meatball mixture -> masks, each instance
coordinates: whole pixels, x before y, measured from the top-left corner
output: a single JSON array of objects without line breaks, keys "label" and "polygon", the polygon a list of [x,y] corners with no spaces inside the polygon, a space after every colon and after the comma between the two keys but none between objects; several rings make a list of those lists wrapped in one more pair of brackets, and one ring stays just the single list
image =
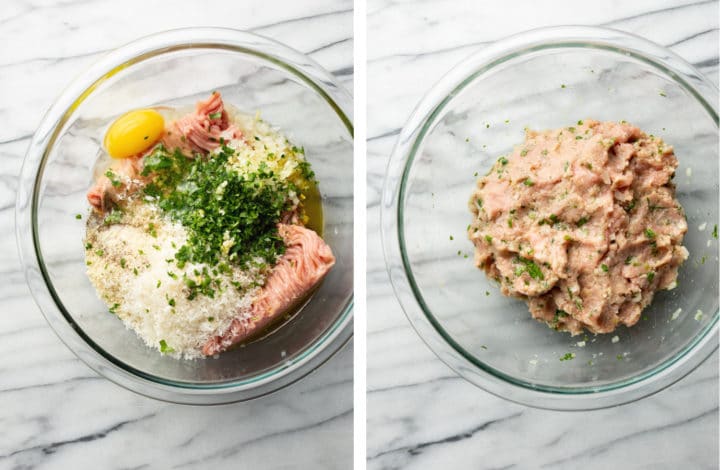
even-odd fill
[{"label": "meatball mixture", "polygon": [[578,121],[576,126],[541,132],[527,130],[525,142],[508,155],[500,157],[487,175],[479,179],[469,203],[473,218],[467,232],[475,247],[475,264],[500,284],[503,294],[524,298],[533,317],[556,329],[578,334],[585,329],[594,333],[610,333],[620,324],[632,326],[639,320],[642,310],[651,302],[656,291],[675,287],[679,265],[689,256],[687,250],[681,245],[687,226],[683,210],[676,198],[672,180],[678,162],[671,146],[628,123]]}]

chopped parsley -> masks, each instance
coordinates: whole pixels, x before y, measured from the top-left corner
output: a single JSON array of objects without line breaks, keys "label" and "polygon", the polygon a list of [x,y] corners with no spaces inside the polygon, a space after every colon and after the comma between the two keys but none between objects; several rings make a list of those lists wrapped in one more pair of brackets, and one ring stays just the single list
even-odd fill
[{"label": "chopped parsley", "polygon": [[523,184],[529,187],[533,186],[534,184],[534,183],[530,178],[526,178],[523,182]]},{"label": "chopped parsley", "polygon": [[569,352],[567,353],[558,360],[562,361],[565,361],[572,360],[576,357],[574,353]]},{"label": "chopped parsley", "polygon": [[605,264],[601,264],[601,268],[603,272],[607,272],[609,271],[609,267]]},{"label": "chopped parsley", "polygon": [[542,271],[535,262],[529,259],[521,257],[516,257],[515,262],[523,265],[516,269],[515,274],[518,276],[525,272],[532,278],[536,280],[544,280],[544,275]]},{"label": "chopped parsley", "polygon": [[623,206],[624,210],[629,213],[630,212],[632,211],[636,204],[636,199],[632,199],[630,202]]},{"label": "chopped parsley", "polygon": [[718,239],[718,226],[719,225],[715,224],[712,233],[712,237],[716,239]]},{"label": "chopped parsley", "polygon": [[113,209],[105,216],[104,221],[103,220],[104,225],[109,225],[119,223],[122,219],[123,214],[121,210],[117,209]]},{"label": "chopped parsley", "polygon": [[576,223],[577,227],[581,227],[585,225],[589,220],[589,218],[585,216],[582,216]]},{"label": "chopped parsley", "polygon": [[163,339],[159,341],[160,348],[160,352],[164,354],[167,353],[171,353],[175,352],[175,351],[172,347],[168,346],[167,342]]},{"label": "chopped parsley", "polygon": [[645,236],[649,239],[654,239],[656,236],[656,234],[652,229],[648,228],[644,231]]},{"label": "chopped parsley", "polygon": [[76,214],[75,217],[77,220],[81,220],[82,219],[82,215],[80,214]]},{"label": "chopped parsley", "polygon": [[217,113],[212,113],[208,115],[209,119],[217,119],[221,118],[222,114],[221,112],[215,112]]},{"label": "chopped parsley", "polygon": [[121,305],[117,303],[115,303],[109,308],[109,312],[113,314],[116,314],[116,309]]},{"label": "chopped parsley", "polygon": [[123,270],[126,266],[126,260],[125,258],[121,258],[120,261],[121,268],[123,268]]},{"label": "chopped parsley", "polygon": [[493,239],[492,236],[488,235],[485,235],[485,239],[487,243],[491,244]]},{"label": "chopped parsley", "polygon": [[653,280],[655,276],[655,272],[651,271],[646,274],[648,283],[651,283]]},{"label": "chopped parsley", "polygon": [[122,184],[121,181],[116,178],[116,174],[110,169],[108,169],[105,173],[105,175],[110,181],[113,187],[118,187]]},{"label": "chopped parsley", "polygon": [[501,165],[507,165],[508,161],[508,160],[505,156],[499,158],[499,163],[500,161]]}]

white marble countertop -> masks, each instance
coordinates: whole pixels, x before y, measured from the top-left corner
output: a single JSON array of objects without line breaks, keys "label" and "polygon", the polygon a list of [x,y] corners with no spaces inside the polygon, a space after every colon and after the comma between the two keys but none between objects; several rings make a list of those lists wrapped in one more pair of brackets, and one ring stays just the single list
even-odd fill
[{"label": "white marble countertop", "polygon": [[553,2],[506,1],[500,2],[396,0],[370,0],[368,4],[368,347],[368,469],[432,469],[439,468],[508,469],[638,469],[718,469],[718,354],[668,390],[633,404],[600,411],[567,413],[533,409],[505,401],[476,388],[457,376],[428,349],[411,328],[393,294],[383,261],[379,231],[379,203],[386,164],[397,134],[417,102],[446,71],[483,44],[517,32],[542,26],[569,24],[603,25],[639,34],[670,47],[718,84],[718,1],[655,0],[590,2],[560,0]]},{"label": "white marble countertop", "polygon": [[291,0],[154,2],[131,0],[121,2],[69,0],[9,0],[0,7],[0,229],[0,272],[4,280],[0,286],[0,469],[94,468],[99,469],[182,468],[311,468],[334,469],[352,467],[353,404],[352,399],[352,345],[347,346],[338,355],[306,379],[271,396],[251,402],[215,407],[193,407],[162,403],[133,394],[100,377],[78,360],[53,333],[28,293],[15,246],[14,211],[17,178],[28,143],[43,114],[68,82],[105,52],[144,35],[168,29],[192,26],[219,26],[247,29],[280,41],[312,56],[352,90],[352,0],[321,0],[300,3]]}]

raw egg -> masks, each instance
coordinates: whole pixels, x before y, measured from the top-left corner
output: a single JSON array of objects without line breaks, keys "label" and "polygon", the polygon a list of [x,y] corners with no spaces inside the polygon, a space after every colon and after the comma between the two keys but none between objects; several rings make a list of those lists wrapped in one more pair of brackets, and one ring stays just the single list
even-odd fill
[{"label": "raw egg", "polygon": [[161,114],[152,109],[142,109],[129,112],[117,118],[111,125],[105,134],[104,143],[105,149],[112,158],[125,158],[136,155],[152,147],[162,136],[164,129],[164,119]]}]

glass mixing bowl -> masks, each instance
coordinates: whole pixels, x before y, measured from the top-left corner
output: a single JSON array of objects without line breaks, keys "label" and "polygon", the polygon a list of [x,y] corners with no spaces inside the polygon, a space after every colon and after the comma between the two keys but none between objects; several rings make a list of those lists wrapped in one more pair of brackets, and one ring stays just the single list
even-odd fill
[{"label": "glass mixing bowl", "polygon": [[[196,404],[215,404],[249,399],[270,393],[308,374],[341,348],[352,336],[353,252],[353,156],[352,97],[313,60],[274,41],[248,33],[226,29],[197,28],[170,31],[147,37],[113,51],[74,81],[49,110],[33,138],[22,169],[16,208],[16,230],[19,248],[30,290],[47,320],[64,343],[89,366],[111,380],[138,393],[169,401]],[[304,146],[323,195],[324,237],[337,258],[336,264],[309,302],[286,323],[261,339],[209,359],[188,361],[169,358],[146,347],[133,331],[127,330],[98,298],[85,273],[83,240],[86,220],[76,220],[75,214],[86,214],[88,206],[85,196],[106,126],[117,116],[131,109],[160,105],[191,106],[214,90],[220,91],[225,101],[247,112],[261,111],[263,118],[283,131],[297,146]]]},{"label": "glass mixing bowl", "polygon": [[[711,234],[718,219],[718,90],[680,57],[661,47],[638,37],[605,28],[560,27],[530,31],[496,42],[463,61],[429,91],[402,130],[390,161],[382,201],[382,236],[387,266],[397,297],[417,333],[440,358],[467,380],[500,397],[536,407],[573,410],[599,408],[630,402],[658,391],[692,371],[717,348],[718,314],[718,240]],[[531,318],[524,301],[502,296],[498,288],[473,263],[473,247],[465,232],[472,218],[466,206],[478,175],[486,174],[496,159],[524,140],[524,128],[543,129],[571,126],[579,119],[626,120],[674,145],[680,165],[675,178],[678,198],[685,208],[690,229],[683,240],[691,255],[680,270],[678,288],[658,293],[637,325],[608,334],[575,336],[555,331]],[[573,354],[575,359],[559,360]]]}]

